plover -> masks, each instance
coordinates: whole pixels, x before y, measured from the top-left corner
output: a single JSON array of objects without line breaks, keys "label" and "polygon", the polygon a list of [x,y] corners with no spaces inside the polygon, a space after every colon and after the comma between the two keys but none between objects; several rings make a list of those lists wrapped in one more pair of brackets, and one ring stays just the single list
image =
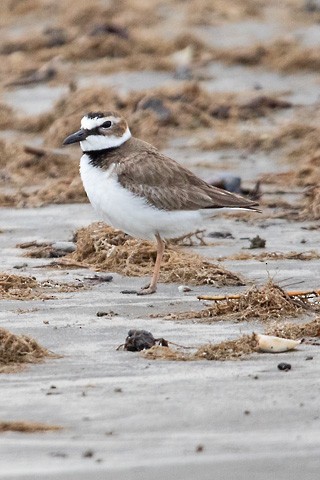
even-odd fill
[{"label": "plover", "polygon": [[191,232],[201,226],[206,219],[213,217],[216,211],[222,208],[241,209],[257,211],[257,203],[212,186],[172,159],[162,154],[153,146],[132,136],[126,120],[116,112],[91,112],[82,117],[80,130],[67,137],[62,144],[67,145],[79,142],[83,153],[80,163],[80,174],[87,195],[92,205],[106,223],[125,232],[134,237],[157,242],[157,256],[151,282],[136,293],[141,295],[155,293],[157,286],[161,263],[165,247],[165,239],[175,238]]}]

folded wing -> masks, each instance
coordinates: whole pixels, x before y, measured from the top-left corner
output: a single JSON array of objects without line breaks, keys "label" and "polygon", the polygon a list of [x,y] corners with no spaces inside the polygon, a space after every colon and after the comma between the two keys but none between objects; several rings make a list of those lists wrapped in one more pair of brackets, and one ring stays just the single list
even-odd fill
[{"label": "folded wing", "polygon": [[168,157],[161,154],[155,149],[150,149],[150,145],[144,150],[141,146],[145,143],[141,141],[139,152],[133,152],[124,158],[117,166],[116,171],[120,184],[137,196],[145,197],[150,205],[152,205],[159,209],[170,211],[175,210],[191,210],[225,208],[242,208],[252,210],[257,210],[258,203],[244,198],[240,196],[209,185],[180,164]]}]

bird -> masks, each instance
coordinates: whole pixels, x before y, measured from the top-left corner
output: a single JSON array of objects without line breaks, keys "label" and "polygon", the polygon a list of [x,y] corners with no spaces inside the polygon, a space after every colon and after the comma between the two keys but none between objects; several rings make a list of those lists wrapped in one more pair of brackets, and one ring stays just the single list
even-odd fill
[{"label": "bird", "polygon": [[205,220],[212,218],[219,209],[236,209],[258,211],[258,203],[210,185],[173,159],[163,154],[152,145],[132,136],[128,123],[122,115],[112,111],[105,112],[88,112],[81,120],[81,129],[64,138],[63,145],[79,143],[82,151],[80,163],[80,174],[88,199],[103,221],[115,228],[119,229],[133,237],[157,242],[157,254],[151,281],[135,293],[142,295],[156,293],[160,272],[160,268],[165,248],[165,240],[179,237],[189,233],[202,226]]}]

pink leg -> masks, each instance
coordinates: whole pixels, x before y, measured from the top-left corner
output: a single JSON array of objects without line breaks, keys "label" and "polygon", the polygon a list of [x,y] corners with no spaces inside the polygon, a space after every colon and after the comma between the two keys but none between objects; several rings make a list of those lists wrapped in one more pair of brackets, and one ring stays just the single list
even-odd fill
[{"label": "pink leg", "polygon": [[160,268],[165,248],[165,244],[163,240],[161,238],[159,234],[156,234],[157,246],[157,255],[154,269],[152,277],[150,284],[146,287],[142,288],[141,291],[137,292],[138,295],[145,295],[155,293],[157,288],[157,283],[159,278],[160,272]]}]

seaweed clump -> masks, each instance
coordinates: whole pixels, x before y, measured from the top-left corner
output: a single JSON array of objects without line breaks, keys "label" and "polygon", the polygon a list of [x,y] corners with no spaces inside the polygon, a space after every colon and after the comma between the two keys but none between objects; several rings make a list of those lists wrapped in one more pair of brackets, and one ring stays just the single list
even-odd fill
[{"label": "seaweed clump", "polygon": [[[156,258],[156,247],[151,243],[134,239],[122,232],[106,225],[101,222],[92,223],[89,227],[78,229],[76,236],[77,242],[75,251],[66,258],[66,266],[69,260],[74,261],[80,266],[91,267],[98,271],[111,271],[128,276],[142,276],[149,275],[154,265]],[[219,266],[210,263],[198,255],[172,247],[167,247],[161,268],[160,281],[165,282],[182,282],[197,285],[211,284],[216,286],[229,285],[243,285],[241,278]]]},{"label": "seaweed clump", "polygon": [[234,296],[237,298],[233,298],[226,296],[213,302],[210,306],[200,311],[181,312],[176,314],[169,315],[165,318],[172,319],[199,319],[203,321],[210,322],[216,320],[229,320],[244,321],[258,319],[265,322],[274,319],[291,316],[295,316],[312,307],[308,300],[291,298],[283,289],[276,285],[271,281],[269,281],[261,287],[254,286],[244,292]]},{"label": "seaweed clump", "polygon": [[0,328],[0,373],[8,373],[20,370],[23,364],[38,363],[42,362],[45,357],[54,356],[53,354],[43,347],[34,339],[25,335],[16,335],[3,328]]}]

